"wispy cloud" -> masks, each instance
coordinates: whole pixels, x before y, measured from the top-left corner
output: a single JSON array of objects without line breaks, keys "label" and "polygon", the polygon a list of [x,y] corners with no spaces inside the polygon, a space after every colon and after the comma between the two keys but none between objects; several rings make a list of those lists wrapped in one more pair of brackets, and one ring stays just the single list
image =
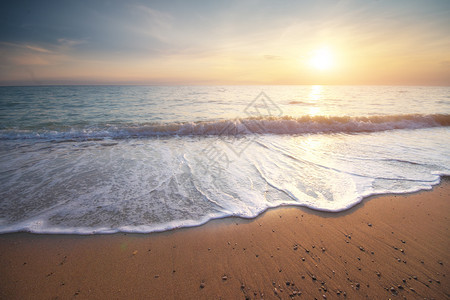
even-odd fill
[{"label": "wispy cloud", "polygon": [[88,42],[85,40],[77,40],[62,38],[60,38],[57,40],[60,46],[69,47],[71,48],[80,45],[85,44]]},{"label": "wispy cloud", "polygon": [[4,66],[10,65],[11,66],[15,65],[20,66],[42,66],[58,64],[62,62],[71,60],[72,53],[74,47],[85,42],[85,41],[68,40],[68,39],[61,38],[54,44],[39,45],[26,43],[18,43],[0,42],[0,49],[3,57],[0,60],[0,64]]},{"label": "wispy cloud", "polygon": [[446,61],[442,61],[441,60],[440,65],[448,68],[450,67],[450,60],[444,60]]},{"label": "wispy cloud", "polygon": [[282,58],[281,56],[275,55],[264,55],[264,59],[269,60],[281,60]]},{"label": "wispy cloud", "polygon": [[36,52],[45,53],[51,53],[53,52],[49,50],[42,47],[31,45],[17,45],[17,47],[23,47],[27,49],[29,49]]},{"label": "wispy cloud", "polygon": [[133,22],[129,22],[127,26],[131,29],[138,33],[150,36],[164,42],[173,42],[172,37],[172,33],[173,23],[174,19],[172,15],[152,8],[144,5],[134,5],[129,7],[131,8],[131,13],[135,18]]}]

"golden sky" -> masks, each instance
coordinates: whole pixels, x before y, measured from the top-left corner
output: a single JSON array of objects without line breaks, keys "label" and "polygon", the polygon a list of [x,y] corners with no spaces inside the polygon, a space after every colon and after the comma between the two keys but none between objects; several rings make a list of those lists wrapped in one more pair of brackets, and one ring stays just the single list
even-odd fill
[{"label": "golden sky", "polygon": [[309,1],[254,1],[243,1],[16,1],[0,4],[0,85],[31,84],[289,84],[450,85],[450,1],[381,0]]}]

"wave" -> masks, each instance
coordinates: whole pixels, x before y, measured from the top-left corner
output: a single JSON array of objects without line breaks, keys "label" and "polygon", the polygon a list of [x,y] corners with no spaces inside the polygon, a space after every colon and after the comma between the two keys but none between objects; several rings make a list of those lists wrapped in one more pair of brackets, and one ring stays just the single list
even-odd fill
[{"label": "wave", "polygon": [[0,140],[29,139],[51,139],[55,140],[80,139],[98,139],[111,138],[115,139],[162,136],[207,136],[259,134],[297,134],[320,133],[349,133],[372,132],[400,129],[415,129],[450,126],[450,114],[434,114],[428,115],[408,114],[406,115],[369,116],[362,117],[342,116],[304,116],[296,118],[288,116],[280,117],[260,117],[226,120],[187,122],[157,123],[148,123],[134,124],[130,123],[108,124],[93,126],[78,126],[47,129],[43,128],[38,130],[10,129],[0,130]]}]

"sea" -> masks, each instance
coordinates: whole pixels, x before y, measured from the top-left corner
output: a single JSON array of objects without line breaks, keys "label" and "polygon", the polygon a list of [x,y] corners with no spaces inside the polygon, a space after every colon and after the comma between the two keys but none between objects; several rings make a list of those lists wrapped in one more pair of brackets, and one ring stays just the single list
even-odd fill
[{"label": "sea", "polygon": [[372,195],[411,192],[430,189],[439,183],[442,176],[450,175],[450,87],[394,86],[313,86],[56,86],[0,87],[0,233],[21,232],[67,234],[97,234],[123,232],[148,233],[201,225],[211,220],[229,217],[254,218],[270,208],[285,206],[300,206],[320,211],[335,212],[345,211]]}]

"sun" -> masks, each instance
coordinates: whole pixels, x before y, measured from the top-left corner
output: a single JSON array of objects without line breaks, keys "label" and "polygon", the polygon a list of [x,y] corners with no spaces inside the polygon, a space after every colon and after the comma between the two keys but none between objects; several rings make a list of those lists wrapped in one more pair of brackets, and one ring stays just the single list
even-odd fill
[{"label": "sun", "polygon": [[321,48],[312,53],[312,55],[309,61],[310,65],[315,69],[322,71],[328,70],[332,68],[334,64],[333,53],[327,48]]}]

